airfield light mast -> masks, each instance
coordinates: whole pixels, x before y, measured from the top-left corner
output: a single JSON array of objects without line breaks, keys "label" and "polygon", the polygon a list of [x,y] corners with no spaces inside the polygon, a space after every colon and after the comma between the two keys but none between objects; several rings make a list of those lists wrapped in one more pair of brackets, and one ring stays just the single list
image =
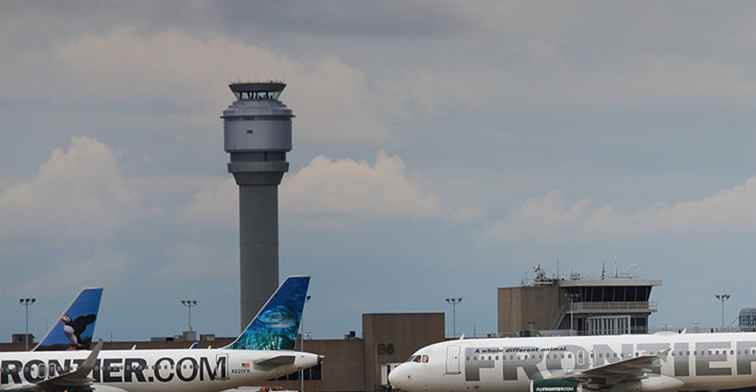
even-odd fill
[{"label": "airfield light mast", "polygon": [[724,332],[725,328],[725,303],[731,298],[731,294],[726,294],[722,293],[724,294],[716,294],[715,297],[717,300],[721,302],[721,323],[720,332]]},{"label": "airfield light mast", "polygon": [[456,306],[457,304],[462,302],[463,297],[453,297],[451,298],[446,298],[446,302],[452,305],[452,310],[453,332],[453,337],[456,337]]},{"label": "airfield light mast", "polygon": [[29,351],[30,347],[30,333],[29,328],[30,330],[29,324],[30,306],[36,302],[36,298],[21,298],[19,301],[20,304],[25,307],[25,333],[24,337],[25,343],[25,351]]}]

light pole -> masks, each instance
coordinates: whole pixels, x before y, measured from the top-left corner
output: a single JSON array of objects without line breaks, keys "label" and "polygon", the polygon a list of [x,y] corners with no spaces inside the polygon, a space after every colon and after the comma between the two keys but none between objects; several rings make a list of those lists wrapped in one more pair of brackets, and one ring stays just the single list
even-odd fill
[{"label": "light pole", "polygon": [[568,297],[570,302],[570,334],[571,334],[575,331],[574,326],[574,302],[580,298],[580,294],[578,293],[568,293]]},{"label": "light pole", "polygon": [[730,299],[732,295],[728,294],[716,294],[715,297],[717,300],[721,302],[721,325],[720,332],[723,332],[725,328],[725,305],[726,301]]},{"label": "light pole", "polygon": [[192,326],[192,322],[191,313],[192,307],[198,306],[198,302],[195,300],[181,300],[182,305],[184,305],[188,310],[188,329],[189,331],[193,331]]},{"label": "light pole", "polygon": [[451,304],[452,308],[453,330],[453,337],[457,337],[456,330],[456,306],[457,304],[462,302],[463,298],[459,297],[454,297],[452,298],[447,298],[445,299],[447,303]]},{"label": "light pole", "polygon": [[[300,320],[300,329],[301,327],[300,336],[300,351],[304,353],[304,337],[305,333],[304,329],[303,316]],[[300,392],[304,392],[304,369],[299,370],[300,388]],[[311,298],[312,297],[308,295],[305,299],[305,304],[307,304]]]},{"label": "light pole", "polygon": [[30,306],[36,302],[36,298],[21,298],[19,301],[20,304],[25,307],[25,351],[29,351],[30,342],[29,341],[29,320]]}]

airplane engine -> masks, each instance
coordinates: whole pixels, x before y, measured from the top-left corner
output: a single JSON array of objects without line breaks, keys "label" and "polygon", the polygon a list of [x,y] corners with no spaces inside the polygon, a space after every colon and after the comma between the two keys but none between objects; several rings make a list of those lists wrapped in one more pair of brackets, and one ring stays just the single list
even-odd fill
[{"label": "airplane engine", "polygon": [[540,380],[533,380],[530,384],[530,392],[582,392],[582,387],[577,381],[558,379],[545,379]]},{"label": "airplane engine", "polygon": [[652,376],[638,381],[623,383],[613,386],[610,390],[610,392],[657,392],[677,390],[683,387],[684,383],[680,380],[673,377],[659,375],[657,376]]}]

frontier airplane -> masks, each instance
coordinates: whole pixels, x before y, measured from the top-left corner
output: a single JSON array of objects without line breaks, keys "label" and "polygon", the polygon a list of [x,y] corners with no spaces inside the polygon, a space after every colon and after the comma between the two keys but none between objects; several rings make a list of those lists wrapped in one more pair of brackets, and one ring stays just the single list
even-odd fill
[{"label": "frontier airplane", "polygon": [[309,284],[309,277],[289,277],[276,291],[240,336],[228,346],[217,349],[204,349],[101,351],[102,343],[96,344],[92,351],[53,351],[0,353],[0,391],[43,392],[174,392],[212,392],[244,386],[260,385],[266,381],[317,365],[320,359],[318,355],[293,350],[297,335]]},{"label": "frontier airplane", "polygon": [[710,391],[756,387],[756,376],[753,365],[756,361],[756,333],[709,333],[703,334],[661,333],[652,335],[510,338],[454,340],[434,344],[418,350],[409,360],[391,371],[389,378],[392,387],[409,392],[437,391],[442,392],[528,392],[573,392],[579,390],[599,390],[613,392]]}]

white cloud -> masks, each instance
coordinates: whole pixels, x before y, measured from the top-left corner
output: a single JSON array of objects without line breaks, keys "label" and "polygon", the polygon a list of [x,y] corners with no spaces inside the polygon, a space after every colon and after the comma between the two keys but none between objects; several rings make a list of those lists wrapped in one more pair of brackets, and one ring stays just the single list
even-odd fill
[{"label": "white cloud", "polygon": [[[286,175],[279,191],[281,216],[299,216],[304,222],[321,227],[345,224],[357,220],[394,218],[405,219],[438,217],[443,212],[438,197],[433,193],[422,190],[413,177],[409,175],[402,160],[397,156],[379,152],[374,164],[348,159],[330,159],[319,155],[306,166],[297,172]],[[187,211],[187,217],[193,220],[224,225],[235,224],[238,212],[238,190],[231,178],[213,182],[196,194]]]},{"label": "white cloud", "polygon": [[317,217],[341,216],[374,217],[395,217],[404,218],[437,216],[441,211],[440,203],[437,196],[423,191],[406,171],[404,163],[398,156],[392,156],[380,151],[373,166],[365,161],[355,161],[350,159],[334,160],[323,157],[317,157],[307,166],[284,181],[281,193],[282,209],[288,213]]},{"label": "white cloud", "polygon": [[505,220],[496,223],[492,229],[492,234],[495,238],[510,240],[583,240],[606,239],[628,239],[650,237],[661,234],[682,235],[738,231],[749,231],[756,228],[756,176],[737,186],[723,190],[699,200],[682,201],[665,206],[629,211],[622,210],[609,206],[597,206],[589,200],[583,200],[570,204],[566,203],[558,192],[549,193],[541,197],[528,200]]},{"label": "white cloud", "polygon": [[45,235],[55,237],[99,237],[129,220],[138,210],[140,199],[138,194],[129,190],[120,172],[112,150],[106,145],[88,137],[74,137],[67,148],[56,148],[40,169],[35,177],[0,190],[0,226],[6,235]]},{"label": "white cloud", "polygon": [[263,47],[247,44],[231,39],[218,37],[202,40],[181,32],[161,32],[154,34],[140,34],[132,31],[118,30],[105,35],[86,35],[57,49],[55,56],[78,83],[77,88],[84,96],[106,97],[121,102],[125,100],[140,101],[159,100],[174,104],[174,110],[150,114],[175,116],[175,121],[192,121],[199,124],[217,127],[219,114],[233,99],[226,86],[230,80],[284,79],[289,85],[282,98],[295,112],[299,139],[312,142],[333,143],[381,144],[386,138],[388,132],[382,121],[382,104],[369,84],[364,73],[332,56],[294,60]]}]

